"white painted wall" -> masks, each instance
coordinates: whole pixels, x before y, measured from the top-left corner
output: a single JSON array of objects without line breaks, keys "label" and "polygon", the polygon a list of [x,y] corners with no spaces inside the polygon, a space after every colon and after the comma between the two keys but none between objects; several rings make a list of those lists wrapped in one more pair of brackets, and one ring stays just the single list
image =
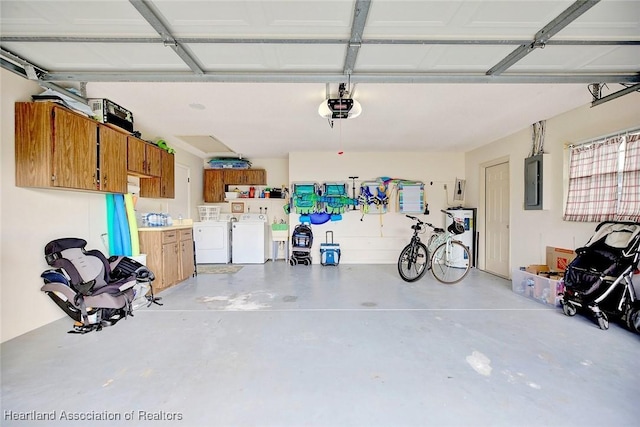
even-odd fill
[{"label": "white painted wall", "polygon": [[[0,69],[1,109],[0,182],[0,338],[2,342],[66,316],[40,289],[43,283],[40,274],[48,267],[43,256],[44,246],[51,240],[63,237],[78,237],[86,240],[90,249],[95,248],[107,252],[101,236],[106,233],[105,194],[49,189],[19,188],[15,186],[14,102],[31,101],[31,95],[44,91],[39,86],[8,71]],[[192,204],[200,203],[202,199],[202,160],[187,153],[176,152],[176,161],[189,166],[198,173],[192,173]],[[139,205],[166,206],[167,201],[160,199],[140,199]],[[192,214],[196,214],[194,206]]]},{"label": "white painted wall", "polygon": [[48,267],[43,256],[44,245],[52,239],[69,236],[82,237],[88,241],[88,247],[104,249],[100,236],[105,230],[104,195],[87,193],[15,187],[14,132],[14,103],[20,101],[31,101],[30,95],[43,92],[39,86],[3,69],[0,74],[2,95],[1,158],[1,193],[0,252],[1,266],[0,272],[1,306],[1,332],[2,342],[66,315],[43,293],[39,290],[43,283],[40,274]]},{"label": "white painted wall", "polygon": [[524,161],[531,149],[531,129],[527,128],[510,136],[469,152],[465,156],[465,166],[467,182],[467,197],[469,204],[478,206],[480,238],[479,263],[482,269],[484,252],[483,226],[484,220],[483,189],[483,167],[500,159],[509,160],[510,167],[511,198],[510,202],[511,270],[530,264],[545,264],[545,247],[550,246],[574,249],[584,244],[593,233],[597,223],[584,223],[566,222],[562,220],[566,187],[566,145],[583,141],[623,130],[640,126],[640,93],[633,93],[593,108],[588,105],[546,120],[546,136],[544,146],[546,166],[544,180],[551,183],[549,190],[544,196],[547,209],[539,211],[527,211],[523,210],[524,192]]},{"label": "white painted wall", "polygon": [[[385,177],[423,181],[425,185],[426,201],[429,205],[430,215],[420,217],[439,226],[444,225],[444,216],[440,211],[452,203],[452,189],[456,178],[464,177],[464,154],[448,152],[440,153],[353,153],[345,152],[342,156],[332,152],[297,152],[289,154],[289,177],[291,182],[348,182],[350,196],[352,184],[348,176],[359,176],[356,182],[356,196],[361,181],[371,181],[379,177]],[[392,202],[388,213],[381,215],[362,215],[360,211],[351,211],[344,214],[342,220],[312,226],[314,241],[312,257],[315,264],[320,262],[319,248],[321,243],[325,241],[327,229],[333,231],[335,242],[340,244],[342,254],[341,263],[396,263],[400,251],[409,241],[411,234],[410,226],[413,222],[397,211],[396,194],[395,190],[391,196]],[[290,231],[299,221],[299,215],[292,213],[290,217]],[[448,184],[450,200],[446,200],[444,184]]]}]

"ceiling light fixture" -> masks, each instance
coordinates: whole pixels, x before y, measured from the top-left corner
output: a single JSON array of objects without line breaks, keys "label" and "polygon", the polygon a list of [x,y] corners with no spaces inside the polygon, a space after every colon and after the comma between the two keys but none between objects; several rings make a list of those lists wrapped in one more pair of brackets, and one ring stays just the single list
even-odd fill
[{"label": "ceiling light fixture", "polygon": [[349,92],[346,88],[346,84],[342,83],[339,86],[339,98],[329,98],[323,101],[318,108],[318,114],[322,117],[328,119],[332,128],[332,120],[337,119],[349,119],[358,117],[362,112],[362,108],[359,102],[349,97]]}]

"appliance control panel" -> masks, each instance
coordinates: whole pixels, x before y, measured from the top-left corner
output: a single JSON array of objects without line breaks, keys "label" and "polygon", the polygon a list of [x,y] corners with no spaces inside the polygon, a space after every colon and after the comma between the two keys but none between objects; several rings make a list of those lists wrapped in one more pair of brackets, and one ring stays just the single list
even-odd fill
[{"label": "appliance control panel", "polygon": [[250,221],[267,222],[268,218],[266,214],[258,213],[245,213],[240,216],[240,221]]}]

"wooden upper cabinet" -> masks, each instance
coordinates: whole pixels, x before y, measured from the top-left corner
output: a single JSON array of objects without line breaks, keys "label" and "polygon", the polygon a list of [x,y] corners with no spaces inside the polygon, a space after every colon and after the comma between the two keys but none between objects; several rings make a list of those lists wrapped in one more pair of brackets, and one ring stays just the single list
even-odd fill
[{"label": "wooden upper cabinet", "polygon": [[41,187],[53,186],[53,109],[48,104],[22,103],[15,103],[15,171],[16,185],[20,187],[26,187],[30,186]]},{"label": "wooden upper cabinet", "polygon": [[153,176],[158,178],[161,174],[161,149],[153,145],[130,135],[127,139],[127,170],[131,175],[145,177]]},{"label": "wooden upper cabinet", "polygon": [[154,145],[129,135],[125,132],[103,124],[54,103],[44,102],[20,102],[15,104],[15,143],[16,185],[22,187],[61,188],[117,193],[127,193],[127,174],[141,177],[141,197],[175,198],[175,182],[174,156]]},{"label": "wooden upper cabinet", "polygon": [[224,183],[227,185],[266,185],[266,171],[263,169],[223,169]]},{"label": "wooden upper cabinet", "polygon": [[133,175],[146,175],[146,155],[145,142],[135,137],[129,136],[127,139],[127,171]]},{"label": "wooden upper cabinet", "polygon": [[[27,187],[64,188],[86,190],[101,190],[98,180],[98,142],[100,127],[98,123],[88,118],[51,103],[15,103],[15,141],[16,185]],[[121,152],[116,155],[122,158],[125,154]],[[124,171],[124,178],[126,182],[126,171]]]},{"label": "wooden upper cabinet", "polygon": [[127,149],[127,136],[104,125],[99,125],[100,167],[100,190],[105,192],[116,193],[127,193],[127,166],[126,159],[123,155]]},{"label": "wooden upper cabinet", "polygon": [[97,175],[97,156],[98,150],[97,141],[99,128],[98,123],[61,108],[53,108],[53,161],[53,171],[52,180],[54,186],[79,189],[98,190]]},{"label": "wooden upper cabinet", "polygon": [[225,185],[232,184],[243,185],[245,180],[244,176],[243,171],[235,169],[222,169],[223,175],[223,180]]},{"label": "wooden upper cabinet", "polygon": [[168,153],[164,150],[160,150],[160,162],[161,168],[160,177],[148,178],[140,178],[140,196],[150,198],[175,198],[175,164],[174,155]]},{"label": "wooden upper cabinet", "polygon": [[225,194],[224,170],[220,169],[204,169],[204,180],[203,184],[204,194],[203,193],[204,202],[210,203],[215,202],[220,202],[224,201]]},{"label": "wooden upper cabinet", "polygon": [[163,150],[158,147],[151,144],[146,144],[145,150],[147,174],[151,176],[161,176],[162,172],[162,168],[161,157]]},{"label": "wooden upper cabinet", "polygon": [[209,203],[214,202],[224,202],[226,187],[230,185],[266,185],[266,170],[262,169],[204,169],[204,176],[203,184],[204,194],[204,201]]},{"label": "wooden upper cabinet", "polygon": [[244,171],[246,179],[246,184],[251,185],[267,185],[266,178],[266,171],[262,169],[248,169]]},{"label": "wooden upper cabinet", "polygon": [[161,152],[161,163],[162,167],[161,174],[161,197],[166,198],[175,198],[175,167],[174,154],[170,154],[163,149]]}]

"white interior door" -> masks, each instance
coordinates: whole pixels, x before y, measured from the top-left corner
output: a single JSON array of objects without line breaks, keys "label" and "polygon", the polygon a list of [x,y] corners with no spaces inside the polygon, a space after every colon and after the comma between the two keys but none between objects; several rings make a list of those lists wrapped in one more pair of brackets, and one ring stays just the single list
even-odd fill
[{"label": "white interior door", "polygon": [[506,162],[485,168],[485,193],[486,197],[485,206],[485,268],[488,272],[505,277],[509,277],[509,239],[510,235],[509,228],[510,201],[509,180],[509,164]]},{"label": "white interior door", "polygon": [[[190,167],[176,163],[175,168],[175,197],[168,202],[168,213],[171,215],[173,219],[177,219],[181,216],[184,218],[191,218],[190,199]],[[199,220],[196,216],[195,221]]]}]

